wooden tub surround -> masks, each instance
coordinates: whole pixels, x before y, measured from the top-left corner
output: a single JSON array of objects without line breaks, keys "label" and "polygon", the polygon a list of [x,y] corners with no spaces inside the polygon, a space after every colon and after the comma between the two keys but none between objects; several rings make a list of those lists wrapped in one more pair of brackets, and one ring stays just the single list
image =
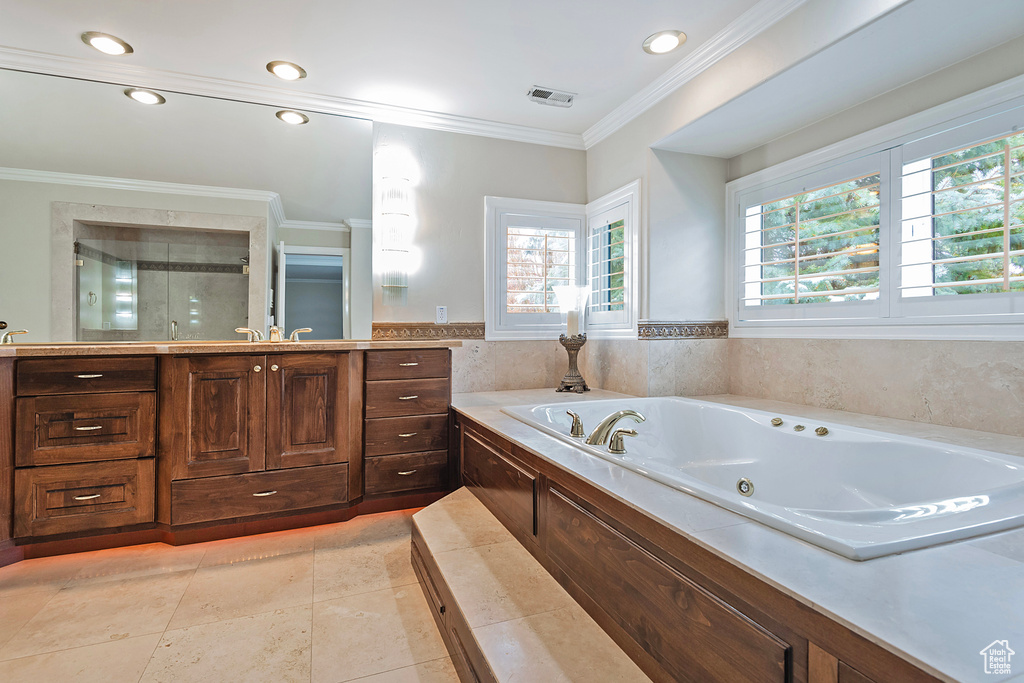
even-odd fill
[{"label": "wooden tub surround", "polygon": [[[574,599],[646,676],[655,681],[743,681],[833,683],[901,682],[951,680],[891,651],[719,554],[700,542],[590,481],[586,468],[609,473],[614,466],[566,449],[555,460],[534,451],[539,443],[561,443],[542,434],[537,442],[522,429],[530,429],[467,396],[465,407],[455,400],[458,442],[463,483],[520,546]],[[435,615],[463,681],[508,681],[495,668],[493,646],[483,640],[468,615],[475,607],[459,594],[456,583],[468,581],[466,565],[461,570],[449,560],[451,535],[467,538],[486,526],[478,511],[474,522],[456,520],[452,512],[472,506],[453,495],[416,515],[413,556],[425,592],[439,610]],[[436,529],[438,517],[452,517],[448,539]],[[510,603],[530,602],[530,595],[509,596]],[[523,659],[546,656],[542,650],[521,653]],[[556,461],[577,461],[579,472]],[[518,393],[508,404],[528,403]],[[866,566],[835,556],[837,562]],[[629,478],[638,476],[620,469]]]},{"label": "wooden tub surround", "polygon": [[27,557],[156,541],[178,544],[344,520],[357,514],[425,505],[449,491],[457,473],[450,459],[451,348],[460,342],[343,342],[84,345],[15,345],[0,350],[0,566]]}]

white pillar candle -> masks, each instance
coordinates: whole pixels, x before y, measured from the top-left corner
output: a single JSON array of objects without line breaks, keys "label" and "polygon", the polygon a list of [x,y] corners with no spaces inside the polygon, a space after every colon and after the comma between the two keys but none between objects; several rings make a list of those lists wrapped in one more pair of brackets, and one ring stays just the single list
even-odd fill
[{"label": "white pillar candle", "polygon": [[571,337],[579,333],[579,312],[576,310],[569,310],[567,313],[567,328],[568,336]]}]

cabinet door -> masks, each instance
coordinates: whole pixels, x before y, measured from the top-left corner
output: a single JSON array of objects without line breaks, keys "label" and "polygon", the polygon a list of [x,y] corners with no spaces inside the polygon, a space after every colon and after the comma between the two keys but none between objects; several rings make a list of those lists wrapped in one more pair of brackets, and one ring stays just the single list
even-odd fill
[{"label": "cabinet door", "polygon": [[[265,396],[266,356],[198,356],[180,360],[179,370],[185,367],[185,410],[176,413],[172,429],[183,430],[184,459],[172,452],[174,479],[190,478],[260,471],[264,469],[266,414]],[[163,395],[161,401],[175,401],[181,398],[173,395],[178,387],[173,385],[169,396]]]},{"label": "cabinet door", "polygon": [[269,369],[267,395],[267,440],[266,469],[275,469],[345,462],[349,460],[349,434],[348,413],[349,385],[347,353],[319,354],[282,354],[268,357]]}]

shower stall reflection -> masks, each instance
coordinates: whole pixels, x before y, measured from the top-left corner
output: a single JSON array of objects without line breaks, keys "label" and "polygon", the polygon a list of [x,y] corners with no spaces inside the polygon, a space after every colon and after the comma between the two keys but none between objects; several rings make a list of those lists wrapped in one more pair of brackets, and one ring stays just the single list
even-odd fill
[{"label": "shower stall reflection", "polygon": [[248,325],[248,277],[249,235],[239,232],[143,228],[76,224],[75,253],[77,277],[76,339],[80,341],[131,341],[214,340],[235,338],[234,328]]}]

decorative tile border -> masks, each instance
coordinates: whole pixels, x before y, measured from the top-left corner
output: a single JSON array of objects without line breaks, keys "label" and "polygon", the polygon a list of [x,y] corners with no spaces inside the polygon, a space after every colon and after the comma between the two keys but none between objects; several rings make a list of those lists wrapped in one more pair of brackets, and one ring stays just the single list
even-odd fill
[{"label": "decorative tile border", "polygon": [[728,321],[654,321],[648,320],[639,322],[638,329],[638,338],[642,340],[683,339],[723,339],[728,337]]},{"label": "decorative tile border", "polygon": [[138,271],[154,271],[182,273],[211,273],[234,274],[246,274],[244,264],[225,263],[149,261],[145,260],[119,259],[113,255],[75,241],[74,245],[75,253],[80,256],[96,260],[108,265],[115,265],[120,262],[134,262]]},{"label": "decorative tile border", "polygon": [[372,323],[372,339],[390,341],[429,340],[456,339],[484,339],[484,322],[453,323],[441,325],[423,322],[405,323],[383,322],[379,323]]}]

